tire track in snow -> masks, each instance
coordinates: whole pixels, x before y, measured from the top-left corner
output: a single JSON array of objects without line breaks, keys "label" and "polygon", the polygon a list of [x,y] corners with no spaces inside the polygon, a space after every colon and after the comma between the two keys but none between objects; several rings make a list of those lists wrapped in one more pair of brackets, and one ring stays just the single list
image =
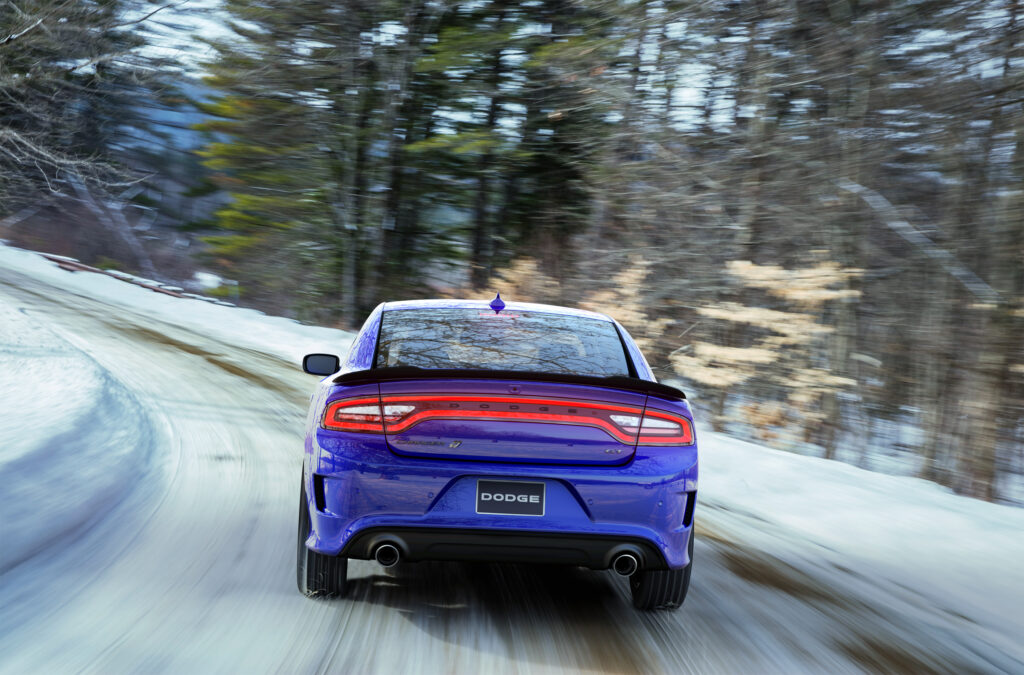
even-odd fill
[{"label": "tire track in snow", "polygon": [[[66,546],[86,534],[124,499],[135,478],[146,473],[155,447],[155,433],[152,422],[130,390],[56,328],[0,296],[0,404],[6,416],[0,434],[5,440],[0,472],[0,482],[4,487],[0,501],[0,520],[4,521],[3,547],[0,551],[0,574],[4,574],[54,546]],[[49,396],[35,398],[41,390]]]}]

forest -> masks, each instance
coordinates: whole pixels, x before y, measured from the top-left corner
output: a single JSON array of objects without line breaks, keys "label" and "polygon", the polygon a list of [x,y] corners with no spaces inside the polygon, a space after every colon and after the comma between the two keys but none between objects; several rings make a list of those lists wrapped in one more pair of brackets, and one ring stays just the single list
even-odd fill
[{"label": "forest", "polygon": [[173,282],[199,268],[230,280],[234,302],[317,324],[356,328],[378,302],[408,297],[492,297],[586,307],[613,315],[640,341],[660,380],[678,381],[713,428],[789,450],[924,478],[981,499],[1024,504],[1024,57],[1020,0],[615,0],[337,1],[233,0],[199,6],[116,0],[1,0],[0,5],[0,238]]}]

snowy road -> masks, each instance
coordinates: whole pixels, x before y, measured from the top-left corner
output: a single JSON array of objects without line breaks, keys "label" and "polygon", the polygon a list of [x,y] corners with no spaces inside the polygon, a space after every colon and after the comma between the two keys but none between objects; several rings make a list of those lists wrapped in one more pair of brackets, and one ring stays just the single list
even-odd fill
[{"label": "snowy road", "polygon": [[[627,584],[607,572],[509,565],[405,564],[387,571],[368,561],[349,565],[356,587],[348,599],[307,601],[295,589],[294,548],[303,417],[314,380],[281,360],[60,289],[16,272],[0,269],[0,318],[9,329],[0,349],[8,383],[20,377],[63,388],[100,387],[105,407],[66,427],[52,429],[18,457],[0,455],[0,476],[20,461],[24,481],[15,503],[7,495],[5,537],[18,535],[25,559],[0,560],[0,669],[4,672],[552,672],[1024,672],[1022,649],[1011,628],[980,624],[927,595],[873,577],[872,571],[836,565],[820,544],[773,535],[772,525],[716,497],[700,508],[693,586],[681,612],[638,614],[629,605]],[[29,438],[63,419],[42,420],[28,413],[1,422],[0,433]],[[113,463],[60,451],[78,444],[119,454]],[[62,357],[60,373],[32,368]],[[32,344],[13,344],[12,335],[33,332]],[[90,466],[112,467],[103,475],[90,475]]]}]

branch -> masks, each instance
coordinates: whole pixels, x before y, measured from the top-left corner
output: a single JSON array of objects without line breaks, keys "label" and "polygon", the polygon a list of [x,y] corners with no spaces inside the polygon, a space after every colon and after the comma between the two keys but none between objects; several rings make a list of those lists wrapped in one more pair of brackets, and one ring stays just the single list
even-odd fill
[{"label": "branch", "polygon": [[900,218],[895,208],[887,199],[877,192],[845,178],[841,178],[835,183],[839,188],[857,195],[874,210],[882,219],[883,223],[907,241],[915,245],[931,258],[939,262],[947,272],[957,279],[966,288],[981,301],[991,303],[999,303],[1003,300],[1001,294],[989,285],[949,252],[941,248],[923,234],[918,231],[908,222]]},{"label": "branch", "polygon": [[11,34],[0,40],[0,46],[6,45],[22,37],[42,24],[46,17],[45,16],[39,18],[31,25],[19,32]]},{"label": "branch", "polygon": [[189,0],[180,0],[179,2],[171,3],[161,6],[155,9],[142,17],[141,18],[126,22],[117,24],[109,27],[112,29],[119,28],[144,22],[160,11],[184,4]]},{"label": "branch", "polygon": [[[70,3],[65,2],[55,10],[41,17],[24,29],[16,33],[10,34],[0,40],[0,48],[15,41],[41,26],[45,20]],[[145,22],[154,15],[163,10],[184,4],[189,0],[181,0],[178,2],[171,3],[158,7],[140,18],[125,22],[109,26],[110,29],[120,28]]]},{"label": "branch", "polygon": [[[32,31],[41,26],[45,20],[49,18],[66,7],[73,0],[66,0],[65,2],[52,9],[39,18],[33,23],[18,33],[11,34],[0,40],[0,47],[4,46],[22,37]],[[12,2],[7,3],[23,16],[28,16]]]},{"label": "branch", "polygon": [[[28,158],[40,159],[51,166],[59,168],[74,167],[83,167],[94,165],[94,161],[75,159],[57,154],[33,142],[23,135],[13,130],[0,128],[0,149],[17,161],[24,161]],[[13,149],[5,148],[3,142],[8,139],[14,145]],[[13,150],[17,150],[21,154],[15,154]]]}]

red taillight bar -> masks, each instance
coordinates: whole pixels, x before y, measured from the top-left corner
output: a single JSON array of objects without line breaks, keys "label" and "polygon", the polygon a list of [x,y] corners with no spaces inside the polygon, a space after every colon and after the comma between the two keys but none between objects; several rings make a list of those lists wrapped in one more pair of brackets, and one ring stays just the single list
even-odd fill
[{"label": "red taillight bar", "polygon": [[[392,395],[381,397],[361,397],[332,401],[327,405],[321,424],[326,429],[359,433],[402,433],[425,421],[433,419],[464,419],[562,424],[600,428],[621,443],[628,445],[689,445],[693,443],[692,424],[684,417],[666,412],[625,405],[600,402],[550,398],[452,394],[422,394],[418,395]],[[622,417],[632,417],[632,424],[623,423]],[[612,415],[613,411],[630,415]],[[463,408],[468,403],[474,407]],[[635,420],[640,420],[639,429]]]},{"label": "red taillight bar", "polygon": [[[321,423],[325,429],[363,433],[384,433],[383,418],[379,397],[373,396],[337,400],[329,403],[326,408]],[[374,408],[377,413],[360,411],[346,414],[345,409],[359,409]]]}]

